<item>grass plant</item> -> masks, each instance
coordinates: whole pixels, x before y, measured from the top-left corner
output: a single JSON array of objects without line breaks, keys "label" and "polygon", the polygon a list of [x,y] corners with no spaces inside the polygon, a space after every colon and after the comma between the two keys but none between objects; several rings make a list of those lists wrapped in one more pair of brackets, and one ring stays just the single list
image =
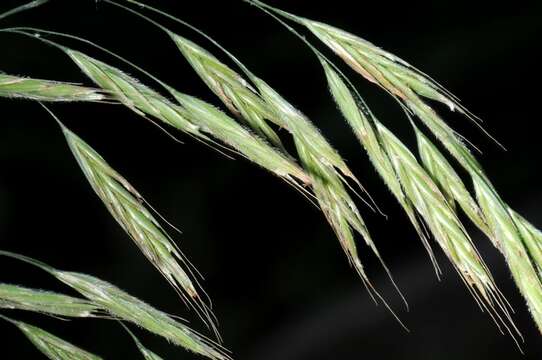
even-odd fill
[{"label": "grass plant", "polygon": [[[256,0],[244,0],[277,20],[309,46],[321,65],[332,97],[339,111],[350,126],[378,174],[405,212],[423,243],[439,278],[442,273],[433,250],[432,238],[449,260],[481,309],[487,312],[502,332],[510,334],[519,345],[521,334],[514,324],[511,307],[499,288],[461,220],[463,215],[485,234],[502,254],[536,324],[542,333],[542,233],[505,202],[472,152],[473,145],[450,126],[434,108],[434,103],[440,103],[466,117],[493,139],[476,117],[439,83],[397,56],[355,35],[327,24],[298,16]],[[356,201],[360,200],[376,213],[381,211],[342,156],[308,117],[215,40],[188,22],[135,0],[101,0],[142,18],[162,30],[183,57],[230,114],[207,102],[174,88],[126,59],[83,38],[47,30],[25,27],[3,28],[0,32],[29,36],[61,50],[97,87],[17,76],[0,73],[0,98],[28,100],[34,102],[89,102],[121,104],[137,115],[151,121],[168,133],[173,128],[227,156],[240,156],[282,179],[319,208],[336,235],[349,261],[376,302],[381,301],[398,318],[371,282],[362,263],[356,240],[358,234],[381,264],[405,302],[381,256]],[[6,251],[0,251],[0,255],[17,259],[40,268],[80,294],[80,298],[47,291],[0,283],[0,308],[2,312],[22,310],[63,318],[99,317],[119,320],[145,359],[157,360],[162,358],[145,347],[123,322],[136,325],[192,352],[211,359],[228,360],[230,356],[222,346],[191,329],[173,317],[132,296],[114,285],[86,274],[59,270],[33,259]],[[59,124],[71,150],[90,185],[113,217],[149,261],[221,341],[210,303],[199,284],[197,271],[182,253],[162,223],[170,224],[153,209],[141,194],[94,149],[60,122],[49,109],[45,108]],[[289,23],[303,28],[334,53],[349,68],[393,97],[404,111],[417,140],[417,149],[411,149],[379,120],[342,70]],[[42,353],[52,359],[101,359],[37,327],[0,315],[5,320],[19,328]],[[225,60],[176,30],[170,30],[142,11],[165,17],[204,37],[224,55]],[[95,56],[62,45],[58,39],[75,40],[117,60],[120,65],[107,63]],[[0,14],[0,20],[44,4],[49,0],[36,0]],[[155,90],[126,71],[135,71],[155,82],[162,90]],[[287,152],[283,133],[276,129],[284,129],[293,142],[296,153]]]}]

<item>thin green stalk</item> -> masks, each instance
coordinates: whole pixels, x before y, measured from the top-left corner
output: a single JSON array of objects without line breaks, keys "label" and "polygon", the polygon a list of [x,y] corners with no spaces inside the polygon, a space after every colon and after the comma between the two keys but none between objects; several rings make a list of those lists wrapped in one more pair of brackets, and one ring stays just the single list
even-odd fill
[{"label": "thin green stalk", "polygon": [[143,345],[139,340],[127,326],[121,322],[120,323],[127,333],[131,336],[135,343],[137,347],[145,359],[146,360],[163,360],[163,358],[153,352],[145,347]]},{"label": "thin green stalk", "polygon": [[48,2],[50,0],[35,0],[25,4],[17,7],[0,14],[0,20],[2,20],[8,17],[24,11],[29,10],[42,5]]}]

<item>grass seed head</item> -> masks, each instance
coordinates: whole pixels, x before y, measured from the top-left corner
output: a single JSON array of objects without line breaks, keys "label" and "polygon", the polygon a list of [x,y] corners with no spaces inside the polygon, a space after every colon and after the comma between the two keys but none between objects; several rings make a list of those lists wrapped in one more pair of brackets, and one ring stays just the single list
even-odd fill
[{"label": "grass seed head", "polygon": [[201,315],[208,325],[214,329],[214,323],[207,307],[199,295],[195,284],[189,275],[191,273],[190,264],[178,249],[170,237],[151,213],[146,207],[142,196],[91,147],[63,125],[63,131],[72,151],[91,186],[114,218],[128,234],[147,258],[179,293],[188,304]]},{"label": "grass seed head", "polygon": [[[311,178],[311,183],[317,202],[339,238],[340,242],[350,261],[365,282],[368,281],[358,256],[353,231],[361,233],[368,244],[377,253],[376,248],[354,202],[345,187],[344,180],[338,171],[356,180],[344,161],[310,121],[261,79],[245,71],[258,90],[254,89],[245,79],[222,63],[206,50],[190,41],[173,34],[172,37],[183,54],[206,83],[234,114],[240,115],[259,133],[258,125],[254,125],[250,118],[251,114],[257,114],[261,120],[268,120],[286,129],[292,134],[301,163],[305,171]],[[190,111],[192,108],[185,99],[175,95],[181,104]],[[198,106],[192,112],[197,114],[202,106]],[[206,115],[207,120],[214,117]],[[238,96],[241,101],[234,100]]]},{"label": "grass seed head", "polygon": [[399,178],[392,164],[392,162],[386,149],[382,143],[376,127],[379,122],[366,107],[363,107],[359,100],[357,101],[349,88],[338,73],[325,61],[321,58],[321,63],[325,71],[330,91],[339,109],[351,127],[354,133],[364,148],[371,162],[380,176],[391,192],[403,208],[421,239],[433,263],[438,274],[439,269],[435,257],[428,239],[416,212],[413,203],[404,192]]},{"label": "grass seed head", "polygon": [[89,275],[78,273],[58,270],[44,263],[25,256],[0,250],[0,255],[22,261],[37,267],[47,272],[57,279],[75,290],[92,303],[118,320],[130,322],[150,332],[163,337],[173,343],[193,352],[207,357],[214,360],[226,360],[230,359],[223,348],[177,321],[169,315],[132,296],[110,283]]},{"label": "grass seed head", "polygon": [[181,106],[176,105],[130,76],[113,67],[78,52],[69,50],[68,53],[72,58],[87,75],[100,86],[109,91],[120,101],[133,110],[140,114],[153,116],[176,128],[189,133],[205,141],[211,141],[203,132],[209,134],[227,144],[247,158],[290,182],[296,179],[304,183],[309,182],[308,178],[295,162],[283,155],[266,142],[245,129],[234,120],[209,104],[190,96],[176,91],[170,87],[166,86],[179,102],[181,99]]},{"label": "grass seed head", "polygon": [[190,41],[170,33],[180,50],[203,80],[234,114],[242,117],[257,132],[261,132],[249,117],[256,113],[260,119],[273,122],[277,126],[287,129],[293,137],[300,161],[305,171],[311,178],[312,189],[319,206],[334,230],[351,264],[356,270],[368,288],[372,289],[359,258],[353,232],[359,232],[380,259],[380,257],[358,210],[346,188],[348,184],[342,175],[357,180],[339,154],[327,141],[311,121],[281,96],[265,82],[254,75],[232,55],[223,49],[243,70],[256,89],[251,86],[248,81],[221,62],[206,50]]},{"label": "grass seed head", "polygon": [[361,234],[367,244],[381,263],[397,290],[401,294],[373,241],[357,207],[346,189],[349,185],[343,175],[355,181],[365,193],[365,190],[350,170],[340,155],[326,140],[312,122],[261,79],[255,78],[253,79],[262,97],[276,116],[282,119],[293,136],[301,162],[306,171],[312,176],[313,191],[320,207],[337,236],[350,262],[372,295],[378,297],[385,302],[372,286],[366,274],[359,258],[354,236],[354,232]]},{"label": "grass seed head", "polygon": [[339,108],[356,133],[376,168],[392,192],[402,205],[413,222],[433,260],[434,256],[420,225],[417,220],[420,216],[429,230],[468,286],[477,300],[483,299],[485,303],[484,307],[491,310],[500,323],[507,324],[499,318],[498,310],[504,313],[504,321],[509,321],[509,315],[505,305],[506,303],[493,281],[489,271],[480,257],[446,197],[408,149],[366,109],[362,109],[349,88],[342,79],[324,60],[323,62],[331,92]]},{"label": "grass seed head", "polygon": [[[250,3],[301,24],[308,28],[351,67],[370,81],[378,84],[399,101],[422,121],[441,142],[455,159],[468,171],[475,184],[478,182],[477,198],[479,203],[483,197],[479,193],[483,187],[494,204],[482,206],[483,217],[472,206],[472,202],[457,181],[453,184],[453,190],[477,224],[496,239],[503,236],[501,232],[515,222],[508,215],[507,206],[503,203],[478,162],[463,142],[463,138],[447,125],[442,118],[421,98],[424,97],[441,102],[449,106],[452,111],[458,110],[472,120],[477,120],[459,104],[456,98],[431,79],[402,60],[391,54],[356,36],[328,25],[293,15],[267,5],[257,0],[246,0]],[[443,244],[443,239],[458,236],[455,252],[448,249],[447,253],[454,263],[461,259],[468,270],[478,277],[474,280],[466,273],[462,274],[464,281],[476,289],[489,306],[493,307],[491,299],[499,296],[498,292],[488,280],[487,274],[478,271],[483,268],[476,258],[468,259],[475,253],[460,248],[467,243],[462,227],[454,224],[455,229],[450,228],[449,220],[456,218],[452,206],[444,212],[452,211],[452,217],[437,216],[434,220],[425,215],[437,215],[428,213],[426,205],[420,201],[436,187],[434,183],[424,192],[422,188],[416,189],[414,180],[426,181],[425,176],[406,181],[401,177],[413,176],[412,169],[401,169],[403,161],[398,161],[396,155],[393,161],[405,193],[410,189],[411,194],[406,194],[423,217],[438,240]],[[527,293],[528,289],[522,284],[517,271],[515,277],[523,294],[527,299],[536,322],[540,325],[538,297],[542,290],[540,283],[540,276],[537,272],[540,264],[531,264],[528,249],[523,244],[523,249],[513,255],[522,254],[525,276],[531,279],[531,294]],[[359,119],[352,110],[352,103],[344,106],[339,106],[361,139],[365,138],[368,134],[363,127],[356,123]],[[514,252],[514,246],[521,246],[521,232],[515,225],[515,240],[508,244],[501,240],[494,240],[497,246],[502,245],[504,254]],[[403,155],[408,155],[401,146],[396,146],[394,150]],[[434,199],[447,204],[446,196],[441,193],[442,199]],[[499,308],[504,308],[502,299],[495,302]],[[493,215],[487,213],[492,211],[491,205],[497,206]],[[366,139],[362,143],[370,145],[370,141]],[[458,271],[464,271],[465,267],[459,266]],[[514,267],[507,256],[510,268]],[[381,176],[384,168],[380,167]],[[453,191],[449,188],[448,196]],[[481,221],[481,217],[485,220],[486,224]]]},{"label": "grass seed head", "polygon": [[271,119],[272,115],[267,107],[252,87],[238,74],[230,68],[221,62],[209,52],[198,45],[187,39],[175,34],[171,34],[171,36],[181,52],[191,65],[196,72],[216,95],[217,95],[233,114],[248,124],[258,135],[267,140],[272,144],[281,149],[285,149],[279,137],[275,132],[266,122],[267,119]]},{"label": "grass seed head", "polygon": [[[403,60],[373,44],[355,35],[327,24],[302,18],[297,19],[304,25],[316,36],[339,56],[350,66],[368,80],[381,86],[403,99],[411,94],[405,93],[405,88],[420,96],[443,103],[453,111],[457,110],[466,115],[471,116],[460,104],[457,99],[436,82]],[[404,85],[399,87],[395,81],[389,80],[392,76]]]},{"label": "grass seed head", "polygon": [[540,246],[542,239],[539,232],[529,223],[505,205],[483,177],[473,177],[473,180],[478,202],[491,229],[495,233],[516,284],[526,300],[529,309],[541,333],[542,331],[542,277],[540,271]]},{"label": "grass seed head", "polygon": [[501,310],[505,312],[505,317],[510,318],[505,306],[505,302],[497,288],[487,267],[479,255],[466,231],[437,185],[433,182],[431,178],[419,164],[413,154],[387,129],[379,123],[378,130],[392,160],[405,192],[420,214],[438,243],[459,273],[467,285],[478,293],[472,292],[475,297],[481,297],[486,303],[485,307],[493,310]]},{"label": "grass seed head", "polygon": [[137,80],[118,69],[77,51],[67,49],[66,52],[70,57],[90,79],[103,89],[111,93],[114,98],[138,114],[144,116],[149,115],[169,125],[198,138],[207,139],[204,135],[199,132],[198,126],[191,123],[183,117],[178,107],[155,91],[148,87],[142,84]]},{"label": "grass seed head", "polygon": [[83,101],[92,102],[104,100],[106,99],[105,95],[98,90],[73,84],[53,81],[27,78],[9,75],[0,73],[0,97],[15,98],[19,98],[38,101],[49,102],[70,102]]},{"label": "grass seed head", "polygon": [[418,144],[418,149],[423,165],[427,171],[446,197],[449,205],[452,206],[457,202],[471,221],[491,239],[496,247],[501,248],[488,225],[476,201],[472,196],[459,176],[444,156],[432,142],[419,130],[415,128]]},{"label": "grass seed head", "polygon": [[54,270],[54,276],[77,291],[92,302],[98,305],[115,317],[132,323],[148,331],[163,337],[175,344],[193,352],[207,357],[211,359],[224,360],[229,358],[219,346],[180,323],[167,314],[156,309],[111,284],[91,276],[84,274]]},{"label": "grass seed head", "polygon": [[101,360],[102,358],[86,351],[42,329],[32,325],[27,324],[23,322],[9,319],[0,315],[1,317],[17,326],[30,341],[39,350],[47,357],[52,360]]},{"label": "grass seed head", "polygon": [[21,310],[37,312],[50,315],[64,317],[89,317],[97,315],[99,308],[85,300],[76,298],[69,296],[52,292],[27,288],[8,284],[0,284],[0,308]]}]

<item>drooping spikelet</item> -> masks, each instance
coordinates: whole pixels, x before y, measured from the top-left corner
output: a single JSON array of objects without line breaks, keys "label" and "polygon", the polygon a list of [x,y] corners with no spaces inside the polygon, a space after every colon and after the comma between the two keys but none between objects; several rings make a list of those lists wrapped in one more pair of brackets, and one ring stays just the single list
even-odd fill
[{"label": "drooping spikelet", "polygon": [[[255,95],[256,90],[238,74],[227,66],[223,64],[207,51],[189,40],[169,31],[170,36],[184,56],[198,74],[215,94],[219,97],[232,113],[245,122],[258,134],[279,148],[284,149],[281,140],[274,130],[267,123],[268,120],[275,117],[267,108],[262,99]],[[279,122],[278,126],[285,127],[286,125]]]},{"label": "drooping spikelet", "polygon": [[[113,97],[138,113],[152,116],[180,130],[205,141],[211,141],[208,137],[202,133],[208,134],[230,146],[245,157],[289,182],[299,181],[303,183],[311,182],[306,175],[295,162],[283,155],[266,142],[245,129],[234,120],[205,102],[188,95],[175,92],[176,98],[183,98],[186,104],[190,109],[175,104],[121,71],[104,63],[77,51],[67,50],[67,53],[89,78],[101,87],[109,91]],[[207,119],[205,115],[210,115]]]},{"label": "drooping spikelet", "polygon": [[102,358],[84,350],[38,327],[19,321],[13,320],[1,315],[0,318],[10,322],[20,329],[23,333],[32,343],[40,351],[51,360],[101,360]]},{"label": "drooping spikelet", "polygon": [[68,144],[87,179],[95,192],[102,201],[113,217],[132,239],[146,257],[178,292],[182,297],[205,321],[214,331],[215,327],[210,311],[199,294],[195,283],[191,277],[191,265],[185,258],[173,241],[157,220],[147,208],[144,199],[131,184],[116,171],[93,149],[73,132],[61,125]]},{"label": "drooping spikelet", "polygon": [[[454,207],[445,194],[451,192],[460,201],[462,206],[470,206],[468,198],[458,182],[458,178],[447,178],[449,187],[447,192],[443,191],[421,165],[407,147],[356,100],[352,92],[342,78],[321,58],[326,73],[331,92],[339,108],[357,135],[379,173],[394,195],[405,209],[410,218],[420,219],[435,239],[482,308],[487,309],[498,325],[503,324],[512,335],[510,326],[514,326],[511,320],[506,301],[495,284],[493,278],[456,214]],[[426,238],[422,234],[422,239],[432,258],[435,259]],[[445,164],[432,164],[432,167],[451,171]],[[436,149],[431,148],[432,159],[438,159]],[[419,233],[422,231],[417,220],[413,223]],[[426,138],[424,146],[432,146]],[[468,210],[474,215],[476,207]],[[484,221],[480,213],[478,220]],[[416,214],[411,213],[415,210]]]},{"label": "drooping spikelet", "polygon": [[[370,81],[377,84],[397,99],[412,113],[416,115],[469,174],[474,185],[478,205],[488,226],[484,230],[492,237],[493,241],[502,251],[518,286],[526,300],[540,331],[542,332],[542,318],[540,314],[542,294],[542,278],[538,271],[540,264],[536,258],[530,254],[530,250],[522,230],[526,222],[519,223],[495,189],[486,175],[482,167],[463,142],[463,138],[450,127],[423,98],[428,98],[446,104],[453,111],[457,110],[476,122],[476,118],[460,105],[457,99],[436,82],[401,59],[354,35],[326,24],[300,17],[272,7],[257,0],[246,0],[247,2],[285,17],[306,27],[317,37],[340,57],[353,69]],[[460,196],[455,200],[460,203],[466,199]]]},{"label": "drooping spikelet", "polygon": [[[267,123],[271,123],[290,132],[293,138],[301,164],[311,179],[310,183],[316,200],[338,237],[342,246],[350,261],[369,289],[373,290],[361,264],[354,238],[354,232],[360,233],[380,260],[380,255],[353,200],[347,190],[348,185],[345,176],[360,184],[342,158],[307,117],[289,103],[265,82],[253,74],[242,64],[234,58],[237,63],[244,71],[248,80],[223,63],[208,51],[195,43],[161,26],[171,38],[194,69],[209,87],[235,115],[248,124],[255,131],[284,150],[279,138]],[[186,101],[173,90],[173,94],[181,104],[186,107]],[[113,2],[107,1],[115,5],[124,7]]]},{"label": "drooping spikelet", "polygon": [[[353,190],[346,178],[350,178],[364,191],[360,184],[339,154],[307,117],[289,103],[265,82],[256,76],[230,53],[207,35],[191,25],[168,14],[138,1],[128,0],[129,2],[158,13],[191,28],[208,39],[230,57],[243,71],[247,79],[223,63],[207,50],[161,25],[155,21],[130,8],[110,0],[104,1],[124,9],[150,22],[166,33],[170,37],[193,68],[214,93],[235,116],[247,124],[256,132],[281,149],[282,152],[286,152],[278,136],[266,122],[272,123],[282,129],[286,129],[292,136],[301,163],[305,172],[309,176],[312,194],[337,236],[350,263],[359,275],[373,299],[377,297],[387,305],[384,300],[371,284],[360,260],[355,240],[355,232],[361,234],[373,252],[381,262],[397,290],[401,294],[374,243],[355,203],[346,188]],[[188,107],[185,97],[170,88],[171,92],[183,106]]]},{"label": "drooping spikelet", "polygon": [[334,99],[341,112],[351,127],[354,133],[364,148],[371,162],[384,182],[403,208],[421,239],[431,259],[438,274],[439,270],[432,250],[412,201],[405,193],[402,185],[394,167],[389,153],[383,145],[381,137],[376,126],[376,121],[368,108],[355,99],[347,85],[343,81],[339,75],[335,72],[323,58],[319,58],[325,71],[330,90]]},{"label": "drooping spikelet", "polygon": [[[351,55],[358,61],[353,63],[349,59],[348,63],[355,69],[364,69],[373,76],[374,80],[391,93],[395,95],[416,115],[441,142],[450,153],[463,167],[469,174],[473,182],[477,199],[487,226],[481,221],[481,217],[475,213],[477,208],[467,204],[468,200],[465,193],[455,193],[454,197],[470,217],[492,240],[495,245],[502,251],[520,290],[527,301],[528,306],[542,333],[542,319],[540,309],[542,309],[542,278],[537,270],[541,265],[536,258],[531,255],[521,230],[523,225],[518,223],[511,214],[508,207],[497,192],[484,172],[482,167],[463,142],[461,137],[451,128],[444,121],[420,96],[427,97],[447,103],[453,109],[462,109],[452,97],[446,97],[444,92],[439,92],[436,88],[424,87],[410,78],[406,80],[396,68],[383,65],[373,59],[363,58],[363,48],[369,46],[362,41],[357,41],[355,36],[351,43],[344,41],[344,34],[329,27],[312,24],[306,25],[324,40],[323,33],[334,39],[333,48],[339,55],[337,49],[344,45],[343,50],[348,52],[349,47],[356,48],[358,56]],[[430,79],[424,78],[427,84],[431,83]],[[460,110],[465,114],[470,115],[464,110]],[[402,64],[401,60],[395,63]],[[352,64],[358,64],[358,68]]]},{"label": "drooping spikelet", "polygon": [[57,279],[75,290],[91,302],[105,311],[111,316],[120,320],[130,322],[150,332],[163,337],[173,343],[193,352],[207,357],[213,360],[226,360],[230,359],[222,348],[162,311],[158,310],[111,284],[95,277],[85,274],[58,270],[48,265],[28,257],[0,250],[0,255],[17,259],[38,267],[47,272]]}]

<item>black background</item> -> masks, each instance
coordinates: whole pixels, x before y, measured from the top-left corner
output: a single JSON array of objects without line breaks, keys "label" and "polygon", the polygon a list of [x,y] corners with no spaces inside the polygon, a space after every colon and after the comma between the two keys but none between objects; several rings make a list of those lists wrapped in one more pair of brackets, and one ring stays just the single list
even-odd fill
[{"label": "black background", "polygon": [[[387,221],[359,205],[377,244],[412,306],[407,313],[369,250],[359,241],[362,258],[374,282],[412,331],[407,335],[381,305],[376,308],[349,266],[328,224],[317,210],[282,181],[242,159],[232,161],[178,133],[185,145],[177,144],[148,122],[120,106],[92,104],[55,105],[51,107],[66,124],[94,147],[169,219],[183,230],[176,241],[206,277],[204,284],[214,303],[226,344],[239,359],[541,359],[541,338],[514,286],[502,258],[474,228],[471,233],[500,286],[517,311],[515,319],[525,338],[526,357],[520,354],[509,337],[500,335],[486,314],[482,314],[440,251],[438,256],[446,274],[439,284],[415,232],[368,162],[366,156],[334,106],[317,60],[298,40],[271,19],[239,0],[155,1],[151,2],[209,33],[316,122],[390,217]],[[464,119],[439,107],[449,122],[483,149],[482,163],[507,202],[536,225],[542,226],[539,203],[542,198],[538,175],[540,164],[540,46],[542,6],[540,1],[499,4],[483,1],[358,2],[339,0],[317,3],[313,1],[268,1],[272,5],[346,29],[393,52],[437,78],[486,121],[486,127],[509,148],[502,152]],[[0,248],[32,256],[62,269],[89,273],[109,281],[164,310],[189,318],[194,328],[205,331],[107,213],[84,179],[55,123],[36,103],[0,100]],[[92,1],[54,1],[43,7],[2,21],[0,27],[30,25],[82,35],[128,58],[182,91],[219,104],[164,35],[148,24],[116,8]],[[0,69],[8,73],[90,84],[65,55],[34,40],[1,33]],[[107,358],[127,359],[140,357],[119,325],[101,320],[62,321],[33,315],[8,313],[46,329]],[[407,143],[414,145],[413,134],[399,108],[381,91],[351,73],[377,116]],[[0,281],[68,292],[47,275],[12,260],[0,260]],[[0,323],[1,358],[28,359],[41,356],[9,323]],[[195,357],[149,334],[136,332],[145,345],[166,358],[189,359]],[[161,18],[163,24],[222,55],[189,30]],[[62,42],[120,67],[112,58],[74,42]],[[23,2],[2,0],[0,12]],[[125,69],[153,86],[143,75]]]}]

